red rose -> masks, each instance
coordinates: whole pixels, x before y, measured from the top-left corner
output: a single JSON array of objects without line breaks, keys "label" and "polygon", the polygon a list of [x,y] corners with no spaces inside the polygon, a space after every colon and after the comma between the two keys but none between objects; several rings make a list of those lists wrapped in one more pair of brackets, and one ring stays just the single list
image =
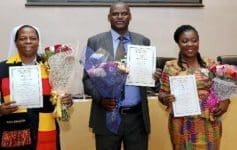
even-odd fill
[{"label": "red rose", "polygon": [[62,45],[60,44],[56,44],[55,46],[54,44],[55,53],[61,52],[62,51],[61,48],[62,50]]},{"label": "red rose", "polygon": [[214,73],[216,73],[217,67],[216,69],[216,65],[213,65],[209,67],[209,70]]},{"label": "red rose", "polygon": [[46,47],[45,50],[46,51],[50,51],[50,47]]},{"label": "red rose", "polygon": [[55,46],[54,44],[55,52],[55,53],[62,52],[71,51],[72,50],[69,46],[60,44],[56,44]]}]

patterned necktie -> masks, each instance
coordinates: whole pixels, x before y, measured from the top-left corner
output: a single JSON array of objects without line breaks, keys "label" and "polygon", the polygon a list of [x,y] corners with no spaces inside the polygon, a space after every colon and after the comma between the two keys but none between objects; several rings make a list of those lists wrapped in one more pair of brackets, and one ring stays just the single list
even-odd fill
[{"label": "patterned necktie", "polygon": [[[126,50],[125,49],[124,44],[123,44],[126,39],[126,37],[121,36],[118,38],[119,40],[120,41],[116,51],[116,55],[115,60],[121,62],[121,59],[125,59],[126,54]],[[126,85],[124,85],[121,90],[121,99],[124,100],[124,96],[125,88],[124,86]]]},{"label": "patterned necktie", "polygon": [[122,36],[118,38],[119,40],[120,41],[116,51],[115,60],[119,61],[124,58],[124,57],[126,54],[126,53],[123,42],[125,39],[125,37],[122,37]]}]

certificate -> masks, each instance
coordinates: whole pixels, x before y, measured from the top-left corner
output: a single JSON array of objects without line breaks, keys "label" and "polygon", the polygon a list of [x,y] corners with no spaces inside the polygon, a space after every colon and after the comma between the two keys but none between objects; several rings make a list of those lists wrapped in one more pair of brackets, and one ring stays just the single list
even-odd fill
[{"label": "certificate", "polygon": [[197,91],[196,80],[194,75],[187,75],[185,76],[173,76],[169,77],[170,82],[170,86],[171,94],[173,94],[175,96],[175,100],[172,104],[175,118],[176,117],[187,116],[197,115],[200,115],[201,113],[200,108],[199,99]]},{"label": "certificate", "polygon": [[32,108],[38,108],[43,107],[43,97],[41,75],[41,71],[39,66],[15,66],[9,68],[10,89],[10,100],[12,101],[16,101],[16,105],[25,106],[23,107]]},{"label": "certificate", "polygon": [[156,69],[156,48],[153,46],[148,46],[132,45],[128,45],[127,60],[127,66],[129,70],[129,73],[127,77],[126,84],[126,85],[145,86],[154,87],[155,85],[155,81],[152,76]]}]

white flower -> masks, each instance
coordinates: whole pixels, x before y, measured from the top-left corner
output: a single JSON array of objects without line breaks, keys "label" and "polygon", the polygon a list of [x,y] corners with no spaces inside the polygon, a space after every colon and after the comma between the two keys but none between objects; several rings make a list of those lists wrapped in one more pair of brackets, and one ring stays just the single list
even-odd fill
[{"label": "white flower", "polygon": [[87,71],[89,75],[89,76],[94,77],[105,77],[106,75],[106,73],[104,69],[102,68],[92,68]]},{"label": "white flower", "polygon": [[209,74],[209,70],[206,68],[201,68],[202,69],[200,71],[206,76],[210,75]]},{"label": "white flower", "polygon": [[102,68],[96,68],[95,71],[95,76],[98,77],[105,77],[106,75],[106,73],[104,69]]},{"label": "white flower", "polygon": [[54,46],[50,46],[49,48],[50,52],[54,52],[53,53],[55,52],[55,47]]}]

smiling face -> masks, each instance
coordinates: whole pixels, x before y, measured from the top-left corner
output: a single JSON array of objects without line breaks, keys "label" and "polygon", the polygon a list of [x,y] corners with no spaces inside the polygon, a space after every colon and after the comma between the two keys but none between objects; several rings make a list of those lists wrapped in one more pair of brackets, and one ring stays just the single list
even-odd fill
[{"label": "smiling face", "polygon": [[131,19],[131,17],[130,10],[128,5],[124,3],[117,3],[113,5],[112,5],[110,9],[110,12],[108,16],[108,19],[111,25],[111,28],[117,32],[121,34],[123,34],[127,32],[128,30],[129,23]]},{"label": "smiling face", "polygon": [[194,30],[187,30],[189,31],[184,31],[179,37],[178,41],[178,45],[180,49],[180,51],[183,57],[186,58],[192,58],[196,57],[199,49],[199,38],[197,34]]},{"label": "smiling face", "polygon": [[39,44],[39,37],[36,30],[34,28],[26,26],[19,29],[16,34],[16,38],[15,40],[16,46],[18,50],[20,56],[27,58],[27,57],[31,57],[31,58],[36,56],[37,51]]}]

